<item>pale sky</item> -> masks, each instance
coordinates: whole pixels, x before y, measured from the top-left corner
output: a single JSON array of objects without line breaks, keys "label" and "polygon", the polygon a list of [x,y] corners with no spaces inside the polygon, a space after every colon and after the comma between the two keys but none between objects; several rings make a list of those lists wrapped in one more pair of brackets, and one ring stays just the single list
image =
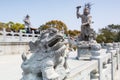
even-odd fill
[{"label": "pale sky", "polygon": [[[80,30],[81,20],[76,18],[76,6],[82,5],[83,7],[85,3],[90,2],[95,4],[92,7],[91,12],[92,20],[94,21],[94,25],[93,23],[92,28],[93,28],[97,31],[102,28],[110,24],[120,24],[120,0],[0,0],[0,22],[7,22],[11,21],[16,22],[23,23],[23,21],[24,17],[28,14],[30,17],[31,22],[32,26],[37,28],[38,27],[43,24],[44,24],[49,21],[54,20],[58,20],[62,21],[66,24],[68,28],[73,30],[75,29]],[[81,13],[83,10],[83,8],[81,8]]]}]

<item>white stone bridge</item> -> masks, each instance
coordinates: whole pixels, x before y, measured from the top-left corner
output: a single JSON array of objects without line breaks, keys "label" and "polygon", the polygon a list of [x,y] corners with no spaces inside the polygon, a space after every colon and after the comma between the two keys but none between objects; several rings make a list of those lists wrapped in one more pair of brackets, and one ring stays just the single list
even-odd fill
[{"label": "white stone bridge", "polygon": [[[68,64],[70,67],[70,71],[67,75],[65,80],[120,80],[119,73],[120,75],[120,43],[110,43],[110,45],[106,46],[103,47],[100,51],[100,55],[96,56],[92,56],[90,59],[86,60],[76,60],[77,52],[70,52],[69,55]],[[21,53],[25,52],[29,52],[28,49],[29,51],[28,43],[29,41],[33,41],[37,39],[38,34],[34,34],[34,32],[31,34],[19,33],[7,32],[4,30],[2,31],[0,31],[0,32],[2,35],[0,37],[0,55],[1,53],[0,60],[0,80],[19,80],[21,77],[22,71],[20,67],[22,62],[21,57]],[[14,55],[9,55],[11,54],[16,54]],[[10,35],[12,36],[7,36]],[[8,55],[3,55],[6,54]]]},{"label": "white stone bridge", "polygon": [[8,32],[6,31],[5,28],[1,31],[0,32],[0,42],[24,42],[35,41],[39,35],[40,34],[35,34],[33,30],[32,33],[22,33],[21,29],[20,32],[12,32],[14,31]]}]

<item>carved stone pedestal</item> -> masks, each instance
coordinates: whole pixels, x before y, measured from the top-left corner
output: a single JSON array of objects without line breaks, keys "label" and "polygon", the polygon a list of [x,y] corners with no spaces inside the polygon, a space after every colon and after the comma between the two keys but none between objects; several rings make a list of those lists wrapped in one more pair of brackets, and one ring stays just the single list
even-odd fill
[{"label": "carved stone pedestal", "polygon": [[77,56],[76,58],[79,60],[80,59],[90,59],[91,56],[89,44],[80,44],[82,45],[78,45],[77,49],[78,47],[77,51],[78,49]]},{"label": "carved stone pedestal", "polygon": [[89,59],[93,56],[99,56],[100,54],[100,52],[99,52],[101,48],[101,45],[99,44],[95,41],[83,41],[79,42],[77,47],[78,49],[77,57],[76,57],[78,60],[83,59]]}]

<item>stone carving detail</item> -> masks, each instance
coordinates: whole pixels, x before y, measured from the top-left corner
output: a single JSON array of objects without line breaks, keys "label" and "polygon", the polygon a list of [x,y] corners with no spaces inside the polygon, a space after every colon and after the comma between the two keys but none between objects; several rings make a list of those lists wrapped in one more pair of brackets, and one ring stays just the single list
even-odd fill
[{"label": "stone carving detail", "polygon": [[83,14],[79,13],[79,9],[82,7],[80,6],[75,7],[77,8],[76,15],[77,13],[77,18],[81,18],[82,23],[81,28],[81,34],[79,40],[82,41],[88,41],[92,39],[92,40],[95,39],[96,36],[94,35],[96,35],[94,30],[91,28],[91,24],[93,23],[91,20],[92,16],[88,15],[90,14],[91,5],[89,2],[87,5],[86,3],[84,9]]},{"label": "stone carving detail", "polygon": [[76,15],[77,13],[77,18],[81,18],[82,25],[81,26],[81,31],[80,36],[78,36],[77,44],[78,52],[76,53],[78,53],[76,58],[79,59],[89,59],[94,56],[100,56],[101,45],[96,42],[95,37],[96,39],[96,34],[94,30],[91,28],[91,24],[93,23],[91,20],[92,16],[90,16],[90,13],[91,5],[92,4],[89,3],[85,4],[83,12],[83,13],[82,15],[79,11],[79,9],[82,7],[80,6],[75,7],[77,8]]},{"label": "stone carving detail", "polygon": [[93,56],[99,56],[100,55],[101,45],[99,44],[94,40],[92,41],[81,41],[76,44],[78,44],[77,48],[78,46],[78,53],[76,58],[79,60],[80,59],[90,59],[92,55]]},{"label": "stone carving detail", "polygon": [[33,42],[35,43],[31,42],[29,43],[30,49],[31,52],[33,53],[31,57],[28,60],[27,57],[23,54],[22,56],[23,62],[21,66],[21,67],[23,71],[23,76],[21,80],[63,80],[65,78],[67,71],[66,73],[67,66],[66,68],[67,62],[65,58],[66,53],[65,52],[66,46],[64,45],[64,41],[63,34],[56,29],[54,28],[49,28],[49,29],[42,31],[40,36],[37,41]]}]

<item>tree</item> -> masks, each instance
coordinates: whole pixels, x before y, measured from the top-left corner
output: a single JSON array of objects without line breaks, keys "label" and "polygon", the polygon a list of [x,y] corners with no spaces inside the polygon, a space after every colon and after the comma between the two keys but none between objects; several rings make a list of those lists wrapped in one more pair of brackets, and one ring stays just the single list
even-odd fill
[{"label": "tree", "polygon": [[44,30],[51,27],[56,28],[60,31],[63,30],[64,30],[64,31],[67,35],[67,28],[66,24],[61,21],[56,20],[52,20],[48,22],[47,23],[40,26],[39,29]]},{"label": "tree", "polygon": [[80,33],[80,31],[76,30],[68,30],[68,34],[72,37],[78,36]]},{"label": "tree", "polygon": [[120,25],[116,24],[118,25],[110,24],[112,25],[108,25],[108,29],[112,32],[114,32],[118,33],[120,30]]},{"label": "tree", "polygon": [[68,30],[67,26],[66,25],[66,24],[61,21],[56,20],[52,20],[44,24],[39,27],[40,30],[44,30],[51,27],[57,28],[59,31],[64,30],[64,32],[67,36],[68,34],[73,37],[78,35],[79,33],[80,35],[80,31],[76,30]]},{"label": "tree", "polygon": [[98,41],[96,42],[106,42],[104,43],[112,42],[116,42],[117,41],[118,43],[119,39],[120,25],[116,25],[113,24],[109,25],[106,27],[99,30],[100,34],[98,35],[96,40]]},{"label": "tree", "polygon": [[97,36],[96,41],[99,43],[106,42],[106,37],[102,34],[101,34]]},{"label": "tree", "polygon": [[7,31],[13,31],[17,32],[21,29],[24,29],[25,28],[24,24],[19,23],[15,23],[11,21],[10,21],[7,23],[0,22],[0,29],[1,31],[4,27]]},{"label": "tree", "polygon": [[13,31],[17,32],[21,29],[24,29],[24,24],[16,23],[10,27]]},{"label": "tree", "polygon": [[39,29],[41,30],[45,30],[51,27],[49,26],[44,24],[40,26]]},{"label": "tree", "polygon": [[120,42],[120,30],[116,36],[115,41],[116,42]]},{"label": "tree", "polygon": [[4,28],[8,28],[7,24],[2,22],[0,22],[0,30],[2,30]]}]

